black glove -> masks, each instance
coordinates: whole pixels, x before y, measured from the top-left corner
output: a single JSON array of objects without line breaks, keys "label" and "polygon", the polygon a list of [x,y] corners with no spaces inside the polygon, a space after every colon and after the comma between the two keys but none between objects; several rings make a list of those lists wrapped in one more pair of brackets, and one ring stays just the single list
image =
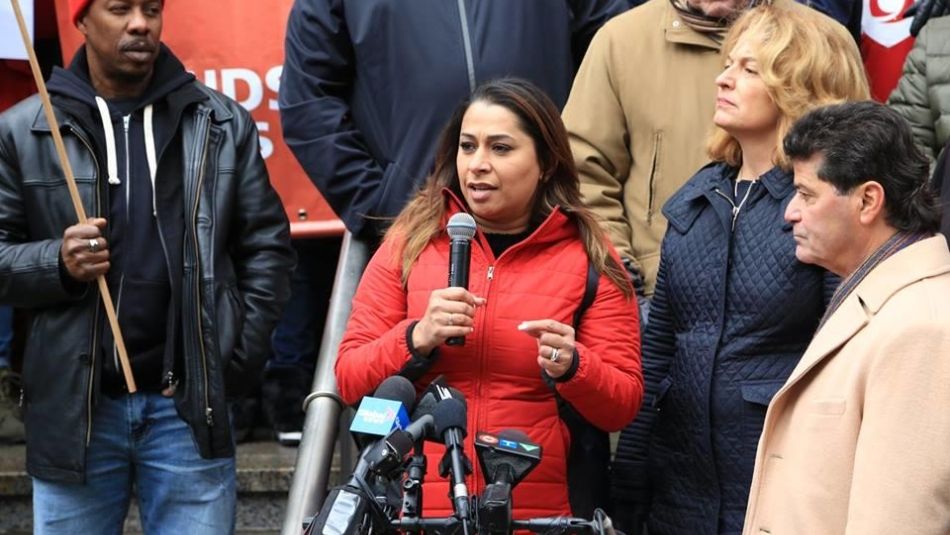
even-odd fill
[{"label": "black glove", "polygon": [[645,282],[641,271],[631,259],[623,258],[622,261],[623,265],[627,272],[637,296],[645,296]]},{"label": "black glove", "polygon": [[916,38],[928,20],[950,14],[950,7],[947,0],[918,0],[904,13],[904,18],[914,17],[910,28],[910,35]]}]

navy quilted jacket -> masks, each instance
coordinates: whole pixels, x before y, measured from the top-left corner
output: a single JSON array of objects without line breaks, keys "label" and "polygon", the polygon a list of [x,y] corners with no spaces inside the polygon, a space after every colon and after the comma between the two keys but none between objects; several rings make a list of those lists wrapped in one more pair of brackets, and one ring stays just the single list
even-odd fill
[{"label": "navy quilted jacket", "polygon": [[717,162],[704,167],[667,202],[663,211],[670,223],[662,245],[657,287],[643,343],[644,404],[635,421],[622,432],[614,468],[614,493],[618,512],[649,509],[649,534],[741,534],[757,444],[768,402],[788,377],[810,341],[836,279],[819,268],[796,261],[790,228],[784,224],[783,213],[794,193],[791,174],[775,167],[754,184],[733,225],[733,180],[738,170]]}]

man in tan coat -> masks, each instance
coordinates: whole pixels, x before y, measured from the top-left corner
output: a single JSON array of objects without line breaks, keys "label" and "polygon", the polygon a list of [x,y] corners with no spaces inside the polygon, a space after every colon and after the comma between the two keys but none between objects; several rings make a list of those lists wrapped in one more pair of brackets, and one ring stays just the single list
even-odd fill
[{"label": "man in tan coat", "polygon": [[796,193],[784,216],[792,224],[798,260],[827,268],[844,279],[830,303],[817,334],[787,382],[771,401],[760,440],[744,530],[745,535],[912,533],[916,535],[950,534],[950,312],[950,255],[945,238],[936,232],[941,214],[927,183],[928,161],[914,146],[910,127],[893,111],[871,101],[826,107],[809,113],[794,126],[785,140],[785,150],[794,163]]},{"label": "man in tan coat", "polygon": [[712,124],[716,93],[715,78],[721,70],[720,45],[729,20],[748,2],[744,0],[694,0],[696,10],[690,17],[686,0],[678,1],[679,9],[669,0],[652,0],[607,22],[593,38],[572,87],[563,115],[581,180],[582,193],[588,205],[604,218],[610,238],[630,270],[643,276],[645,295],[652,295],[659,261],[659,245],[667,226],[661,211],[664,202],[708,160],[703,146]]}]

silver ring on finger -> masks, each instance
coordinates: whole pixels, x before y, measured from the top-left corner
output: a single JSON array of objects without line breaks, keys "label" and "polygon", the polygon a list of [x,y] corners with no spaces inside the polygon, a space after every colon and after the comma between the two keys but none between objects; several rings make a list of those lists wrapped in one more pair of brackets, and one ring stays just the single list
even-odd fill
[{"label": "silver ring on finger", "polygon": [[454,326],[453,317],[454,316],[450,313],[448,316],[447,324],[450,326]]},{"label": "silver ring on finger", "polygon": [[97,238],[93,238],[88,240],[88,249],[91,253],[95,253],[99,250],[100,244]]},{"label": "silver ring on finger", "polygon": [[560,349],[558,348],[553,348],[552,352],[550,356],[550,361],[555,363],[558,362],[559,358]]}]

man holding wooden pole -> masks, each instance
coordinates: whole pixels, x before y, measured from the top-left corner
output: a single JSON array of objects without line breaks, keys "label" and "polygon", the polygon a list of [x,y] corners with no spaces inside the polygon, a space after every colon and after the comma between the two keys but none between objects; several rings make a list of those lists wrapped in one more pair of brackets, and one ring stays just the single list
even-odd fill
[{"label": "man holding wooden pole", "polygon": [[[0,115],[0,302],[32,310],[32,324],[24,359],[22,403],[27,434],[27,469],[33,477],[35,533],[120,533],[134,487],[145,533],[227,533],[233,531],[235,500],[234,450],[226,401],[254,383],[269,352],[269,335],[288,295],[289,277],[294,261],[286,215],[264,169],[253,119],[236,102],[196,82],[161,41],[163,0],[70,0],[71,16],[86,40],[68,68],[55,70],[46,90]],[[111,328],[112,305],[99,294],[111,295],[122,337]]]}]

